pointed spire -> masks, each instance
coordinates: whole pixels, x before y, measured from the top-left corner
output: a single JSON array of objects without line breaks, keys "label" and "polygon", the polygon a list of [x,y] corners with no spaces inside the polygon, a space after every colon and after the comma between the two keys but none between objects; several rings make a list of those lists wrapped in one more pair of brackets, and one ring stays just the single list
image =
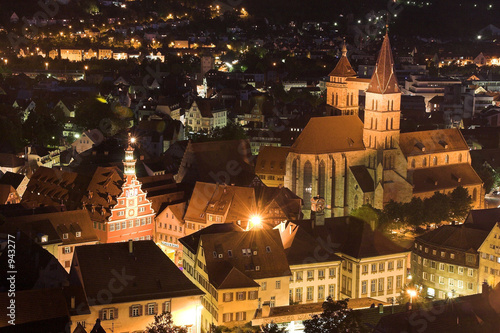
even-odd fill
[{"label": "pointed spire", "polygon": [[347,57],[347,50],[346,46],[345,39],[344,40],[342,50],[342,56],[332,72],[328,75],[330,76],[341,77],[353,77],[357,75],[353,68],[352,67]]},{"label": "pointed spire", "polygon": [[387,30],[385,35],[376,65],[374,73],[372,76],[367,92],[382,94],[401,93],[398,85],[397,79],[394,72],[394,63],[388,34]]}]

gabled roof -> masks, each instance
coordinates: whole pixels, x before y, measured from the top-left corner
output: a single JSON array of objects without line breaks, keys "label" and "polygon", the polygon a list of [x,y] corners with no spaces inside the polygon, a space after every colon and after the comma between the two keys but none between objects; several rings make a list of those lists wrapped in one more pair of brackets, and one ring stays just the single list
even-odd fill
[{"label": "gabled roof", "polygon": [[254,189],[249,187],[245,187],[214,184],[211,183],[197,182],[194,189],[185,217],[186,220],[205,223],[207,214],[221,215],[226,217],[226,222],[236,222],[240,220],[245,223],[249,219],[251,215],[256,213],[256,203]]},{"label": "gabled roof", "polygon": [[[69,322],[70,317],[66,301],[63,292],[61,288],[56,288],[52,289],[39,289],[20,291],[16,291],[15,296],[15,307],[21,311],[16,311],[15,316],[15,327],[7,322],[11,319],[6,315],[6,311],[0,319],[0,331],[5,332],[38,332],[43,331],[47,332],[52,331],[65,331],[65,325]],[[7,297],[7,292],[0,295],[0,305],[2,309],[8,308],[11,297]]]},{"label": "gabled roof", "polygon": [[213,234],[229,232],[234,231],[241,231],[242,229],[236,225],[231,223],[226,223],[222,224],[213,224],[194,233],[179,239],[180,242],[193,253],[197,252],[200,240],[202,235],[206,235]]},{"label": "gabled roof", "polygon": [[345,43],[343,45],[342,51],[342,55],[340,59],[336,65],[334,69],[329,75],[330,76],[341,77],[352,77],[357,75],[353,68],[352,67],[347,57],[347,51]]},{"label": "gabled roof", "polygon": [[475,228],[490,232],[496,224],[500,221],[500,208],[491,208],[488,209],[471,210],[466,220],[464,225],[470,228]]},{"label": "gabled roof", "polygon": [[120,285],[124,288],[114,293],[112,299],[106,301],[112,303],[117,303],[139,301],[155,299],[202,295],[202,291],[194,285],[162,251],[153,241],[133,241],[132,246],[132,253],[129,252],[129,242],[80,246],[76,247],[71,272],[72,277],[81,276],[82,285],[88,298],[93,298],[99,300],[98,295],[100,291],[108,289],[109,281],[116,279],[117,274],[126,281]]},{"label": "gabled roof", "polygon": [[3,184],[10,185],[16,189],[21,183],[24,179],[26,175],[21,174],[13,173],[9,171],[4,174],[4,175],[0,177],[0,184]]},{"label": "gabled roof", "polygon": [[466,251],[472,249],[477,251],[488,235],[488,231],[481,230],[477,229],[469,228],[466,225],[454,226],[445,225],[417,237],[416,240],[422,241],[428,244],[436,244],[443,247],[458,249]]},{"label": "gabled roof", "polygon": [[258,208],[260,212],[265,212],[268,206],[274,203],[278,205],[285,214],[288,220],[295,220],[300,218],[301,214],[302,202],[302,198],[299,197],[287,188],[283,187],[277,187],[257,186],[253,189],[255,189],[255,194]]},{"label": "gabled roof", "polygon": [[284,175],[286,171],[286,159],[291,149],[290,147],[283,147],[265,146],[261,146],[257,159],[255,170],[256,173],[273,174],[280,175]]},{"label": "gabled roof", "polygon": [[367,92],[382,94],[400,93],[400,91],[397,80],[394,70],[394,62],[388,34],[386,32],[378,58],[375,69],[368,87]]},{"label": "gabled roof", "polygon": [[0,166],[7,167],[20,167],[25,165],[25,163],[24,159],[18,157],[14,154],[4,153],[0,153]]},{"label": "gabled roof", "polygon": [[357,115],[349,115],[345,116],[335,116],[311,118],[308,123],[295,142],[292,147],[292,152],[307,154],[315,154],[363,150],[365,149],[363,141],[363,124]]},{"label": "gabled roof", "polygon": [[339,252],[359,259],[407,252],[407,250],[398,245],[385,236],[384,234],[377,230],[373,231],[368,223],[357,218],[347,216],[345,217],[325,218],[325,226],[313,226],[313,220],[307,220],[296,223],[317,240],[321,239],[327,251]]},{"label": "gabled roof", "polygon": [[413,184],[414,186],[413,193],[418,193],[439,191],[445,189],[453,189],[459,186],[481,185],[483,182],[472,167],[472,166],[466,163],[459,164],[453,164],[441,166],[415,169],[413,172]]},{"label": "gabled roof", "polygon": [[350,169],[354,176],[361,189],[364,193],[369,193],[374,191],[374,181],[367,169],[365,165],[361,165],[359,166],[351,166]]},{"label": "gabled roof", "polygon": [[[75,210],[71,211],[64,211],[53,213],[29,215],[9,218],[8,221],[18,225],[29,223],[35,226],[39,224],[42,221],[49,221],[50,223],[57,232],[58,239],[62,241],[63,244],[75,244],[89,242],[93,242],[98,240],[91,220],[89,214],[86,210]],[[81,232],[80,236],[76,238],[76,232]],[[63,235],[64,233],[68,234],[66,240]],[[52,240],[50,234],[48,240]],[[33,235],[34,238],[37,235]]]},{"label": "gabled roof", "polygon": [[442,153],[448,151],[454,151],[461,150],[468,151],[469,148],[459,129],[455,128],[446,129],[423,131],[405,133],[401,133],[400,137],[399,144],[403,153],[406,157],[410,156],[427,154]]},{"label": "gabled roof", "polygon": [[[222,268],[227,266],[227,263],[236,268],[247,276],[252,279],[259,279],[283,276],[287,276],[291,274],[283,246],[280,238],[279,231],[274,229],[255,228],[248,231],[236,231],[206,235],[201,235],[201,239],[210,280],[212,282],[224,281],[226,277]],[[242,251],[248,251],[246,255]],[[231,250],[231,255],[227,252]]]}]

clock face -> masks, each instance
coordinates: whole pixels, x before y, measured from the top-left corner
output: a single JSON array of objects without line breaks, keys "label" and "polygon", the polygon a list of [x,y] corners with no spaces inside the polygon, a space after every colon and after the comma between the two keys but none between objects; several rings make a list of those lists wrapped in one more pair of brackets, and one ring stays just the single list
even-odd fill
[{"label": "clock face", "polygon": [[316,205],[318,213],[319,212],[320,212],[324,210],[325,206],[325,200],[323,199],[319,199]]},{"label": "clock face", "polygon": [[129,200],[129,206],[134,206],[134,200]]},{"label": "clock face", "polygon": [[133,216],[135,212],[134,209],[130,209],[129,212],[129,216]]}]

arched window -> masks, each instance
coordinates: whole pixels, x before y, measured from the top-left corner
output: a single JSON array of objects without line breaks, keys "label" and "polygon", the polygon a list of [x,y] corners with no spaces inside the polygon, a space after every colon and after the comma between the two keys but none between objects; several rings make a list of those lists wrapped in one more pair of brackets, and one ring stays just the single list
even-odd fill
[{"label": "arched window", "polygon": [[371,147],[372,143],[372,138],[373,137],[369,136],[369,140],[368,147]]},{"label": "arched window", "polygon": [[423,166],[426,167],[427,165],[427,159],[428,158],[424,157],[423,162]]},{"label": "arched window", "polygon": [[391,118],[391,129],[393,129],[393,118]]},{"label": "arched window", "polygon": [[448,164],[449,162],[449,155],[446,155],[445,158],[445,163]]},{"label": "arched window", "polygon": [[377,131],[378,127],[378,119],[375,119],[375,128]]},{"label": "arched window", "polygon": [[389,120],[387,117],[386,122],[386,130],[390,129],[389,128]]},{"label": "arched window", "polygon": [[354,99],[353,101],[354,95],[354,93],[351,93],[351,105],[354,105]]},{"label": "arched window", "polygon": [[390,101],[388,101],[387,110],[390,111]]},{"label": "arched window", "polygon": [[436,156],[434,156],[433,159],[433,164],[435,167],[438,163],[438,160]]},{"label": "arched window", "polygon": [[355,195],[354,200],[354,209],[358,208],[358,195]]},{"label": "arched window", "polygon": [[394,110],[393,106],[394,102],[395,101],[391,100],[391,106],[390,110],[393,111]]},{"label": "arched window", "polygon": [[377,99],[375,106],[375,110],[378,110],[378,101]]},{"label": "arched window", "polygon": [[415,159],[412,159],[411,164],[411,168],[415,168],[416,167],[416,163]]},{"label": "arched window", "polygon": [[349,106],[349,94],[348,92],[346,99],[346,106]]},{"label": "arched window", "polygon": [[312,187],[312,167],[311,162],[307,161],[304,166],[303,175],[303,193],[302,197],[304,201],[304,209],[310,209],[311,205]]},{"label": "arched window", "polygon": [[371,118],[370,121],[370,129],[373,129],[373,118]]},{"label": "arched window", "polygon": [[326,181],[325,172],[325,165],[324,161],[321,161],[319,165],[318,176],[318,193],[321,197],[325,198],[325,179]]},{"label": "arched window", "polygon": [[374,102],[376,101],[372,100],[372,108],[370,109],[374,110],[374,105],[375,107]]},{"label": "arched window", "polygon": [[294,160],[292,164],[292,177],[291,182],[292,180],[292,192],[296,194],[297,194],[297,160]]},{"label": "arched window", "polygon": [[458,162],[461,163],[462,161],[462,156],[461,152],[458,156]]},{"label": "arched window", "polygon": [[474,188],[472,197],[473,203],[475,203],[477,199],[477,190],[478,189]]}]

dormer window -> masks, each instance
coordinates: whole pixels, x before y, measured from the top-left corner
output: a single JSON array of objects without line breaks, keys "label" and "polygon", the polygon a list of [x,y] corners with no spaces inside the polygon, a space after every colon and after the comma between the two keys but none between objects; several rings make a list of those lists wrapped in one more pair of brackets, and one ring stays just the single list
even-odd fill
[{"label": "dormer window", "polygon": [[63,233],[63,239],[68,239],[68,235],[69,237],[68,233]]},{"label": "dormer window", "polygon": [[45,243],[48,242],[48,235],[44,235],[40,237],[40,239],[41,243]]},{"label": "dormer window", "polygon": [[75,237],[81,237],[81,232],[79,231],[77,231],[75,235],[77,236]]}]

